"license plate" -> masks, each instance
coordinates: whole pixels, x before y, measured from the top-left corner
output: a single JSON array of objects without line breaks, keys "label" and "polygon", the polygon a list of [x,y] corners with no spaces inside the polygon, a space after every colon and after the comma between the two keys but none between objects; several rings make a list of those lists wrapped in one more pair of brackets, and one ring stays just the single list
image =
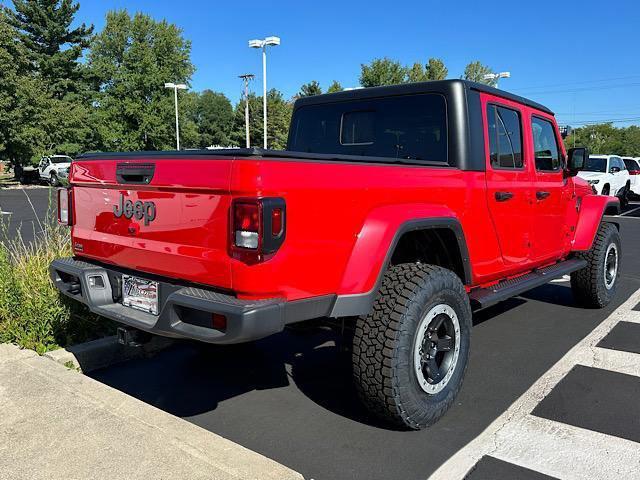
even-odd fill
[{"label": "license plate", "polygon": [[158,314],[158,282],[127,275],[123,275],[123,294],[122,305],[156,315]]}]

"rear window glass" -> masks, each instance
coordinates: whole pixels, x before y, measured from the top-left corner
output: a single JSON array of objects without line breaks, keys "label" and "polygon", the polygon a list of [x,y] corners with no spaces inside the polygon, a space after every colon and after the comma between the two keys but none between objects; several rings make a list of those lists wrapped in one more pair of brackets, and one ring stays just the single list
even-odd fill
[{"label": "rear window glass", "polygon": [[634,171],[638,170],[638,165],[636,161],[632,159],[624,159],[624,162],[626,166],[629,171]]},{"label": "rear window glass", "polygon": [[293,128],[289,143],[288,150],[310,153],[355,155],[443,162],[447,163],[447,130],[446,105],[444,97],[438,94],[422,94],[374,99],[369,99],[304,106],[296,110],[292,124]]}]

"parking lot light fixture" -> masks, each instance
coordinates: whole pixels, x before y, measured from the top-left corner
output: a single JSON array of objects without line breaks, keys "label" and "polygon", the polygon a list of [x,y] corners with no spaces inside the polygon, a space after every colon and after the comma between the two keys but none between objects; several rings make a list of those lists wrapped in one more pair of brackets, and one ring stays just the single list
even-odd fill
[{"label": "parking lot light fixture", "polygon": [[509,78],[511,77],[511,73],[507,71],[508,72],[504,72],[485,74],[483,78],[486,80],[495,80],[495,85],[496,89],[498,87],[498,83],[500,78]]},{"label": "parking lot light fixture", "polygon": [[178,102],[178,96],[177,94],[178,90],[186,90],[188,87],[184,84],[177,84],[172,82],[168,82],[164,84],[165,88],[173,89],[174,91],[175,114],[176,136],[176,149],[180,151],[179,128]]},{"label": "parking lot light fixture", "polygon": [[250,48],[262,48],[263,70],[263,147],[267,150],[267,91],[266,68],[266,46],[278,46],[281,42],[280,38],[276,36],[269,36],[262,40],[258,39],[249,40],[248,44]]}]

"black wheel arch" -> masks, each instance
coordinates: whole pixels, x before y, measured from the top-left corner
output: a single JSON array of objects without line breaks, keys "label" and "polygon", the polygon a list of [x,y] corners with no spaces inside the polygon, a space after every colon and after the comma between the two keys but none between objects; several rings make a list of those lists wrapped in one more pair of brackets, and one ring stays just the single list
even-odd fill
[{"label": "black wheel arch", "polygon": [[398,259],[397,254],[398,248],[403,246],[403,241],[407,236],[419,234],[419,232],[444,232],[456,240],[454,244],[457,250],[451,250],[451,246],[446,250],[449,258],[453,262],[448,265],[441,265],[454,271],[460,278],[463,284],[468,285],[472,283],[472,269],[468,251],[467,244],[462,226],[459,220],[453,217],[430,217],[410,220],[400,225],[396,232],[387,252],[383,265],[378,273],[376,282],[373,288],[368,292],[360,294],[344,295],[339,295],[336,300],[329,316],[334,317],[354,316],[368,314],[371,310],[372,306],[385,274],[389,266],[393,264],[394,256]]}]

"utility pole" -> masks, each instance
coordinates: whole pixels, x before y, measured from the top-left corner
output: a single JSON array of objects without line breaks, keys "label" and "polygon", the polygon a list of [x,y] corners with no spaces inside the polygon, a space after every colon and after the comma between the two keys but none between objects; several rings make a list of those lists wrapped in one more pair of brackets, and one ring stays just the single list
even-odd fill
[{"label": "utility pole", "polygon": [[245,118],[246,140],[246,148],[250,148],[250,140],[249,117],[249,100],[248,96],[249,94],[248,85],[249,81],[256,77],[252,74],[244,74],[239,76],[239,78],[242,78],[244,82],[244,87],[245,109]]}]

